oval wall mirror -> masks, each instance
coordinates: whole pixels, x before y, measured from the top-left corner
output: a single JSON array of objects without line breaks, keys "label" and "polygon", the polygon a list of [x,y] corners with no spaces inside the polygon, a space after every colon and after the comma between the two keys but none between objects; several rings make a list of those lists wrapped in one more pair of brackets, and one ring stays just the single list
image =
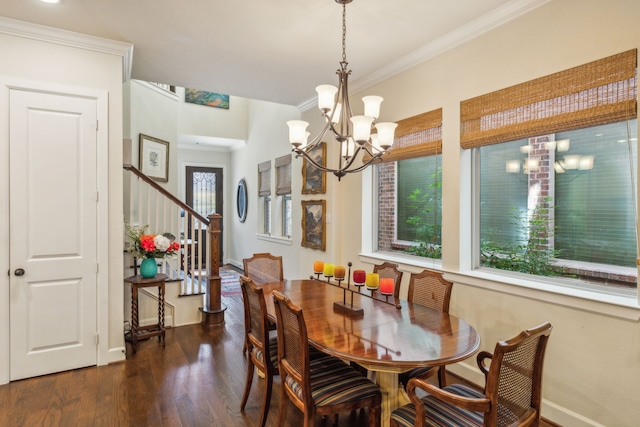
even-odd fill
[{"label": "oval wall mirror", "polygon": [[240,222],[245,222],[247,213],[247,189],[245,180],[241,179],[238,184],[237,189],[237,212]]}]

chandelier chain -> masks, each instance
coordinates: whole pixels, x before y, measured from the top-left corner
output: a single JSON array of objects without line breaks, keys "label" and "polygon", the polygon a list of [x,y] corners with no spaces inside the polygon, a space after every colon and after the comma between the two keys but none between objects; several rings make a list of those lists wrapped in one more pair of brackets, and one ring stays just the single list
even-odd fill
[{"label": "chandelier chain", "polygon": [[342,24],[342,62],[347,64],[346,55],[346,5],[347,4],[343,3]]}]

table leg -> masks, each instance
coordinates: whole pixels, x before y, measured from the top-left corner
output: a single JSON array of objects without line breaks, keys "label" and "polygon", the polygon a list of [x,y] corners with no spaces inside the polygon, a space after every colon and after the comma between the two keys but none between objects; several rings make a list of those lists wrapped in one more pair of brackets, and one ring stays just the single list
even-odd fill
[{"label": "table leg", "polygon": [[376,381],[380,388],[382,393],[381,418],[381,427],[387,427],[390,425],[390,418],[391,412],[399,406],[398,379],[398,373],[394,372],[380,371],[375,371]]},{"label": "table leg", "polygon": [[159,338],[162,342],[164,348],[165,344],[165,326],[164,322],[165,314],[165,300],[164,302],[165,294],[165,287],[163,282],[159,287],[159,326],[162,332]]},{"label": "table leg", "polygon": [[137,340],[138,318],[138,289],[133,283],[131,287],[132,297],[132,307],[131,314],[132,318],[131,329],[131,338],[133,353],[135,354],[137,350]]}]

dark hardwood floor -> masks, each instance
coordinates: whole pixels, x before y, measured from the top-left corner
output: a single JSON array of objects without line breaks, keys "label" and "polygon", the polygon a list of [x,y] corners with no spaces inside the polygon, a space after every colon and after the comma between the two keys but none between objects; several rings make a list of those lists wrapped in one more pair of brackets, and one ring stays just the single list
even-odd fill
[{"label": "dark hardwood floor", "polygon": [[[255,426],[259,417],[264,380],[255,376],[251,394],[244,413],[239,410],[246,373],[246,359],[242,353],[244,329],[242,299],[238,297],[223,297],[223,302],[227,307],[224,326],[208,328],[198,325],[184,326],[167,330],[165,349],[155,337],[141,342],[135,355],[127,343],[127,361],[106,366],[86,368],[13,382],[0,387],[0,426],[62,426],[66,427],[103,426]],[[274,390],[267,422],[268,427],[275,427],[280,397],[280,380],[277,376],[274,381]],[[339,426],[367,426],[366,413],[340,414]],[[301,426],[303,422],[300,412],[290,403],[285,426]],[[331,426],[333,420],[317,418],[315,426]]]}]

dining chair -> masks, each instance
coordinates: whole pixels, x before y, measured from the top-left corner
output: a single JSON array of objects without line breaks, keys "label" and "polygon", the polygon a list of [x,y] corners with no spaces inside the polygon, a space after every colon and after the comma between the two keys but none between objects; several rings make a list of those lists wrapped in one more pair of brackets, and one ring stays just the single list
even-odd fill
[{"label": "dining chair", "polygon": [[[409,282],[407,301],[415,304],[419,304],[448,314],[453,283],[445,279],[440,272],[429,270],[424,270],[419,273],[412,273]],[[441,388],[446,386],[446,371],[444,366],[438,367],[425,367],[415,368],[407,372],[399,374],[399,382],[406,388],[408,381],[412,378],[420,378],[425,379],[433,375],[433,370],[438,368],[438,381]]]},{"label": "dining chair", "polygon": [[395,284],[394,291],[394,298],[399,299],[401,283],[403,272],[400,271],[397,264],[386,262],[383,263],[378,265],[374,265],[373,269],[373,273],[378,273],[380,278],[389,278],[394,279]]},{"label": "dining chair", "polygon": [[282,256],[276,256],[269,253],[255,253],[252,257],[243,259],[244,271],[244,275],[252,280],[257,284],[262,284],[272,282],[280,281],[284,280],[282,260]]},{"label": "dining chair", "polygon": [[[243,259],[244,272],[244,276],[249,278],[256,284],[262,284],[272,282],[280,281],[284,280],[282,260],[282,256],[276,256],[269,253],[255,253],[252,257]],[[269,324],[271,330],[275,330],[275,325],[270,322]],[[243,355],[247,350],[247,345],[245,342],[243,349]]]},{"label": "dining chair", "polygon": [[247,372],[245,386],[240,409],[244,411],[253,382],[255,369],[259,370],[264,374],[265,386],[262,402],[262,408],[260,418],[260,427],[264,427],[266,422],[272,393],[273,377],[278,374],[277,349],[277,336],[270,337],[266,305],[263,289],[246,276],[240,276],[240,281],[244,304],[245,330],[245,344],[248,351]]},{"label": "dining chair", "polygon": [[[477,355],[477,363],[485,378],[484,391],[479,391],[461,384],[456,384],[442,388],[437,387],[420,378],[410,379],[408,386],[408,394],[411,402],[393,411],[390,420],[392,427],[457,426],[539,426],[540,415],[543,362],[548,339],[553,326],[547,322],[536,327],[523,331],[512,339],[498,342],[493,353],[482,351]],[[421,398],[416,393],[416,389],[427,391],[427,395]]]},{"label": "dining chair", "polygon": [[380,426],[380,422],[382,395],[379,387],[348,364],[338,358],[329,355],[311,360],[308,342],[307,328],[302,310],[283,294],[277,291],[272,292],[276,314],[278,337],[279,368],[282,389],[277,426],[283,426],[289,400],[303,413],[304,427],[313,427],[316,415],[328,415],[368,408],[368,419],[370,427]]}]

